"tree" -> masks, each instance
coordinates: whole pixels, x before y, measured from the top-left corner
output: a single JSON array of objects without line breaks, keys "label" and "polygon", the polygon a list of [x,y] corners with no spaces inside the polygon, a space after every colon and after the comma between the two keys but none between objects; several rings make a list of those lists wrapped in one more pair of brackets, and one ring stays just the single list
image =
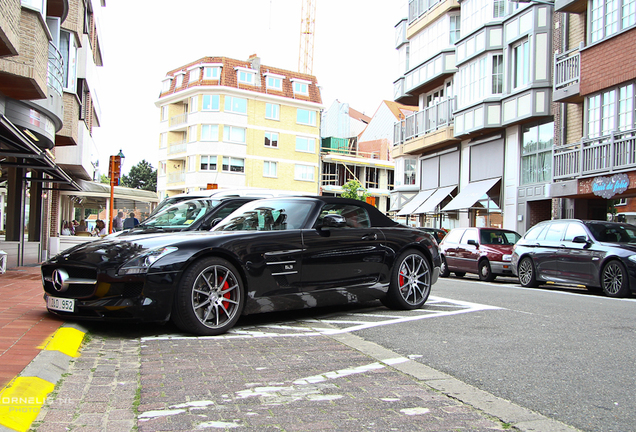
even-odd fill
[{"label": "tree", "polygon": [[105,174],[101,174],[99,182],[105,184],[110,184],[110,178]]},{"label": "tree", "polygon": [[[368,196],[371,196],[367,192],[362,186],[360,182],[356,180],[350,180],[342,186],[343,190],[341,197],[355,199],[365,201]],[[362,189],[363,193],[359,196],[358,193],[359,189]]]},{"label": "tree", "polygon": [[131,168],[128,175],[122,175],[120,179],[120,185],[131,188],[152,191],[156,192],[157,186],[157,172],[145,159]]}]

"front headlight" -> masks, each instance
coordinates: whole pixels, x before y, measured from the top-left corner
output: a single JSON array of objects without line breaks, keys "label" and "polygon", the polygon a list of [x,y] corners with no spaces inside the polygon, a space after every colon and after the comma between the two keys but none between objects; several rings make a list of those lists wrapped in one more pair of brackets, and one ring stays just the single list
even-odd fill
[{"label": "front headlight", "polygon": [[502,257],[502,261],[507,261],[507,262],[511,261],[512,257],[512,255],[510,254],[504,254]]},{"label": "front headlight", "polygon": [[632,255],[628,257],[629,260],[636,263],[636,255]]},{"label": "front headlight", "polygon": [[119,275],[142,274],[147,273],[149,269],[157,260],[170,253],[177,251],[178,247],[162,247],[160,248],[152,249],[145,252],[139,256],[125,263],[118,271]]}]

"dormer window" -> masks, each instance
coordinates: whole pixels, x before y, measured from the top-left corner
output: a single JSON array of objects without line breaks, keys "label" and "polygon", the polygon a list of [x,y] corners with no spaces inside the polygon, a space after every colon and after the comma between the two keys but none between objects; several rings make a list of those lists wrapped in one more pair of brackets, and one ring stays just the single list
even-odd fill
[{"label": "dormer window", "polygon": [[175,86],[175,88],[178,88],[182,86],[183,84],[183,80],[184,74],[182,71],[175,76],[176,81]]},{"label": "dormer window", "polygon": [[193,67],[189,69],[189,83],[196,82],[194,81],[199,81],[200,77],[200,66],[197,65],[196,67]]},{"label": "dormer window", "polygon": [[222,67],[218,66],[208,65],[209,66],[204,66],[204,80],[217,80],[220,78],[221,68]]},{"label": "dormer window", "polygon": [[285,77],[281,75],[267,73],[265,74],[264,74],[266,78],[266,88],[270,90],[282,91],[282,83]]},{"label": "dormer window", "polygon": [[162,81],[162,93],[170,90],[173,78],[171,77],[167,78]]},{"label": "dormer window", "polygon": [[256,79],[256,73],[253,69],[243,68],[238,67],[234,69],[237,71],[237,79],[239,84],[255,85]]},{"label": "dormer window", "polygon": [[310,81],[295,79],[291,79],[292,83],[294,95],[299,95],[308,96],[309,94],[308,88],[311,83]]}]

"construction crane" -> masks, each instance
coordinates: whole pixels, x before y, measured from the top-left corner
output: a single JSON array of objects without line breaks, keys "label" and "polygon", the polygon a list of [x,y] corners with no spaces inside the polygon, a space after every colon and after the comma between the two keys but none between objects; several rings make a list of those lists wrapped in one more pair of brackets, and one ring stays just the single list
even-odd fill
[{"label": "construction crane", "polygon": [[298,71],[305,74],[312,74],[313,70],[314,40],[316,0],[303,0],[301,12],[300,46],[299,53],[299,60]]}]

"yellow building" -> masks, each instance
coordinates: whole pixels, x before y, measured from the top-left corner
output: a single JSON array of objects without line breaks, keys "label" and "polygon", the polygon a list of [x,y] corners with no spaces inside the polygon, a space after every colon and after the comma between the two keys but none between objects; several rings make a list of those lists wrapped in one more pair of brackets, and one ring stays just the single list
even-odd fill
[{"label": "yellow building", "polygon": [[320,113],[322,106],[320,91],[314,76],[262,65],[255,55],[244,61],[221,57],[205,57],[168,72],[162,84],[161,95],[155,106],[160,107],[159,160],[157,190],[160,197],[210,188],[248,188],[253,187],[297,191],[305,193],[319,193],[320,159]]}]

